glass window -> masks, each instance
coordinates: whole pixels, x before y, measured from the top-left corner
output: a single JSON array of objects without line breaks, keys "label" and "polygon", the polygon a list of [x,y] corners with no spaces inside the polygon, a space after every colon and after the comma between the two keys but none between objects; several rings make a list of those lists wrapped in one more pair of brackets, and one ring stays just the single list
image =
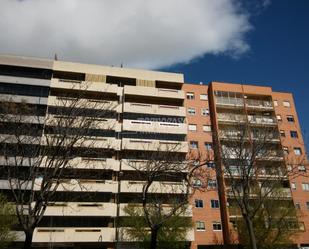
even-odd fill
[{"label": "glass window", "polygon": [[197,149],[198,147],[198,142],[196,141],[190,141],[190,148],[193,149]]},{"label": "glass window", "polygon": [[220,222],[213,222],[212,226],[213,224],[213,231],[221,231],[222,230],[222,226]]},{"label": "glass window", "polygon": [[196,230],[199,231],[205,231],[205,223],[201,221],[196,221]]},{"label": "glass window", "polygon": [[287,121],[291,123],[294,123],[295,122],[294,117],[293,115],[287,115]]},{"label": "glass window", "polygon": [[284,146],[283,149],[284,155],[288,155],[289,154],[289,150],[288,147]]},{"label": "glass window", "polygon": [[291,188],[292,190],[296,190],[296,183],[294,182],[291,183]]},{"label": "glass window", "polygon": [[280,121],[278,122],[282,121],[282,119],[281,115],[276,115],[277,119],[277,121]]},{"label": "glass window", "polygon": [[302,153],[302,152],[301,148],[297,147],[295,147],[294,150],[295,155],[301,155]]},{"label": "glass window", "polygon": [[186,95],[187,99],[192,100],[195,98],[194,93],[192,92],[188,92]]},{"label": "glass window", "polygon": [[216,189],[217,187],[217,181],[215,180],[209,179],[208,182],[208,187],[212,189]]},{"label": "glass window", "polygon": [[211,126],[209,125],[203,125],[203,131],[206,132],[211,132]]},{"label": "glass window", "polygon": [[277,105],[278,107],[278,101],[276,100],[273,101],[274,103],[275,108]]},{"label": "glass window", "polygon": [[203,143],[205,144],[205,149],[208,150],[212,150],[212,143],[207,142]]},{"label": "glass window", "polygon": [[211,200],[211,208],[219,208],[219,200]]},{"label": "glass window", "polygon": [[212,161],[208,162],[206,164],[208,168],[215,168],[215,163]]},{"label": "glass window", "polygon": [[205,108],[202,108],[201,111],[201,115],[204,116],[209,116],[209,109]]},{"label": "glass window", "polygon": [[195,124],[189,124],[188,127],[189,131],[196,131],[197,129],[197,125]]},{"label": "glass window", "polygon": [[300,203],[295,203],[295,208],[297,209],[301,209],[301,207]]},{"label": "glass window", "polygon": [[306,167],[303,165],[299,165],[298,168],[299,171],[302,172],[306,172]]},{"label": "glass window", "polygon": [[187,109],[188,115],[195,115],[196,113],[196,112],[195,108],[190,107]]},{"label": "glass window", "polygon": [[283,106],[286,107],[290,107],[290,102],[288,101],[283,101]]},{"label": "glass window", "polygon": [[309,202],[306,202],[306,206],[309,211]]},{"label": "glass window", "polygon": [[280,135],[281,137],[285,137],[285,131],[284,130],[280,130]]},{"label": "glass window", "polygon": [[202,183],[200,179],[194,179],[193,183],[193,187],[201,187],[202,185]]},{"label": "glass window", "polygon": [[292,171],[292,166],[291,165],[287,165],[287,171]]},{"label": "glass window", "polygon": [[206,94],[200,94],[200,100],[208,100],[208,95]]},{"label": "glass window", "polygon": [[195,207],[198,208],[203,208],[203,200],[199,199],[195,199]]},{"label": "glass window", "polygon": [[290,136],[293,138],[298,138],[298,134],[297,131],[290,131]]},{"label": "glass window", "polygon": [[302,183],[302,189],[305,191],[309,191],[309,183]]}]

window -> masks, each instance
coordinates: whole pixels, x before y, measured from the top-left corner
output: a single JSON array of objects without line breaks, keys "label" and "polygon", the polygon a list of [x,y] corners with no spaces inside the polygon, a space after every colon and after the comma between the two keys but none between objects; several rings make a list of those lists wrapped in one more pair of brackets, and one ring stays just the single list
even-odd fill
[{"label": "window", "polygon": [[283,149],[284,155],[288,155],[289,154],[289,150],[288,147],[284,146]]},{"label": "window", "polygon": [[209,116],[209,109],[205,108],[202,108],[201,111],[201,115],[204,116]]},{"label": "window", "polygon": [[295,208],[297,209],[301,209],[301,207],[300,203],[295,203]]},{"label": "window", "polygon": [[309,191],[309,183],[302,183],[302,189],[305,191]]},{"label": "window", "polygon": [[290,131],[290,136],[293,138],[298,138],[298,134],[297,131]]},{"label": "window", "polygon": [[200,179],[194,179],[193,186],[194,187],[201,187],[202,185],[202,183]]},{"label": "window", "polygon": [[287,171],[292,171],[292,166],[291,165],[287,165]]},{"label": "window", "polygon": [[291,188],[292,190],[296,190],[296,183],[294,182],[291,183]]},{"label": "window", "polygon": [[219,200],[211,200],[211,208],[219,208]]},{"label": "window", "polygon": [[287,121],[291,123],[294,123],[295,122],[294,117],[293,115],[287,115]]},{"label": "window", "polygon": [[278,123],[279,122],[283,121],[282,120],[282,119],[281,115],[276,115]]},{"label": "window", "polygon": [[195,115],[196,113],[196,112],[195,108],[191,108],[191,107],[187,109],[188,115]]},{"label": "window", "polygon": [[199,199],[195,199],[195,207],[198,208],[203,208],[203,200]]},{"label": "window", "polygon": [[206,163],[208,168],[215,168],[215,163],[212,161]]},{"label": "window", "polygon": [[290,102],[288,101],[283,101],[283,106],[286,107],[290,107]]},{"label": "window", "polygon": [[208,187],[212,189],[216,189],[217,187],[217,181],[215,180],[210,180],[212,179],[208,180]]},{"label": "window", "polygon": [[212,227],[213,225],[213,231],[221,231],[222,230],[222,226],[220,222],[213,222]]},{"label": "window", "polygon": [[196,97],[195,96],[193,92],[188,92],[186,95],[187,99],[192,100]]},{"label": "window", "polygon": [[205,223],[201,221],[196,221],[196,230],[199,231],[205,231]]},{"label": "window", "polygon": [[278,101],[276,100],[273,101],[275,107],[278,106]]},{"label": "window", "polygon": [[306,202],[306,206],[309,211],[309,202]]},{"label": "window", "polygon": [[280,130],[280,135],[281,137],[285,137],[285,131],[284,130]]},{"label": "window", "polygon": [[188,127],[189,131],[197,131],[197,125],[195,124],[189,124]]},{"label": "window", "polygon": [[211,132],[211,126],[209,125],[203,125],[203,131],[206,132]]},{"label": "window", "polygon": [[196,141],[190,141],[190,148],[193,149],[197,149],[198,147],[198,142]]},{"label": "window", "polygon": [[298,225],[300,231],[305,231],[305,226],[304,222],[299,222]]},{"label": "window", "polygon": [[298,171],[302,172],[306,172],[306,167],[303,165],[299,165],[298,167]]},{"label": "window", "polygon": [[206,94],[200,94],[200,100],[208,100],[208,95]]},{"label": "window", "polygon": [[302,153],[302,152],[301,148],[297,147],[295,147],[294,150],[295,155],[301,155]]},{"label": "window", "polygon": [[207,142],[203,143],[205,144],[205,149],[208,150],[212,150],[212,143]]}]

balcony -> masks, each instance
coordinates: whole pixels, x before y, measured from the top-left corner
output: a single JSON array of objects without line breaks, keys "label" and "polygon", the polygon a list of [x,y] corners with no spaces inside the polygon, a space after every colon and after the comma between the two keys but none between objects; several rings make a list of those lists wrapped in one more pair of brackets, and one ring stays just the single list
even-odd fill
[{"label": "balcony", "polygon": [[76,191],[81,192],[79,191],[90,192],[98,192],[117,193],[118,191],[118,183],[117,181],[107,180],[103,180],[83,179],[78,180],[72,179],[64,179],[60,184],[57,190],[58,191]]},{"label": "balcony", "polygon": [[144,98],[147,96],[152,97],[156,97],[172,99],[184,99],[185,96],[184,91],[180,90],[172,89],[158,88],[152,87],[138,86],[134,86],[126,85],[128,86],[124,86],[124,94],[127,95],[134,95],[141,96]]},{"label": "balcony", "polygon": [[[129,235],[127,231],[131,228],[127,227],[121,227],[119,230],[119,240],[123,242],[132,242],[132,240]],[[193,228],[189,230],[188,229],[185,240],[188,241],[194,241],[195,239],[194,233],[194,229]]]},{"label": "balcony", "polygon": [[[74,179],[62,179],[64,180],[60,180],[60,183],[57,189],[57,191],[73,191],[82,192],[80,191],[89,192],[98,192],[117,193],[118,191],[118,181],[106,180],[81,179],[78,180]],[[11,189],[10,185],[8,180],[0,180],[0,189]],[[41,186],[41,183],[42,179],[38,178],[34,181],[34,185],[33,189],[35,190],[39,190]],[[20,188],[23,189],[31,189],[31,183],[33,182],[23,182]],[[13,186],[17,184],[18,182],[14,183],[14,180],[13,182]]]},{"label": "balcony", "polygon": [[[82,137],[79,139],[74,143],[74,147],[91,148],[101,148],[115,150],[120,150],[120,140],[113,137],[104,137],[89,136],[85,137]],[[62,138],[62,135],[52,134],[47,134],[43,136],[42,144],[47,143],[47,139],[49,142],[49,144],[53,144],[57,141],[57,137]],[[71,137],[67,136],[66,141],[65,141],[61,144],[64,146],[67,144],[65,143],[70,144],[70,138]]]},{"label": "balcony", "polygon": [[216,100],[216,104],[217,106],[230,107],[234,108],[237,107],[244,107],[244,102],[242,98],[235,98],[219,97],[217,95]]},{"label": "balcony", "polygon": [[245,115],[235,114],[218,113],[217,116],[218,121],[221,123],[233,123],[237,124],[242,123],[246,121],[246,119]]},{"label": "balcony", "polygon": [[59,202],[55,202],[53,203],[49,203],[46,210],[44,214],[46,216],[110,216],[115,217],[117,212],[117,204],[115,203],[90,202],[65,202],[63,203]]},{"label": "balcony", "polygon": [[[63,243],[67,242],[71,243],[76,242],[92,242],[96,243],[101,242],[115,242],[115,228],[105,227],[85,227],[63,228],[55,227],[57,228],[47,227],[42,227],[40,228],[36,228],[34,233],[33,242],[40,243]],[[24,235],[19,233],[19,240],[24,239]]]},{"label": "balcony", "polygon": [[51,81],[51,88],[57,88],[73,90],[90,91],[94,92],[111,93],[116,95],[118,91],[118,86],[114,84],[110,84],[101,82],[93,82],[79,81],[73,80],[59,79],[53,78]]},{"label": "balcony", "polygon": [[187,153],[188,151],[188,143],[184,141],[174,141],[158,140],[138,139],[125,138],[121,140],[123,141],[122,148],[123,150],[127,150],[156,151],[176,152],[180,152]]},{"label": "balcony", "polygon": [[[140,204],[129,204],[121,203],[120,206],[120,211],[119,216],[129,216],[124,210],[124,208],[128,206],[132,206],[142,211],[142,205]],[[188,207],[185,211],[180,214],[179,215],[183,217],[192,217],[193,213],[192,210],[192,206],[188,206]],[[171,209],[170,209],[168,204],[164,205],[163,206],[163,211],[166,210],[166,214],[168,211],[169,213]]]},{"label": "balcony", "polygon": [[106,170],[110,170],[119,171],[120,161],[110,158],[95,158],[87,157],[81,158],[83,157],[78,157],[69,161],[69,166],[73,168],[80,169],[91,169]]},{"label": "balcony", "polygon": [[187,134],[187,125],[183,123],[178,123],[162,122],[158,122],[143,120],[124,120],[123,123],[123,130],[126,131],[132,131],[147,132],[160,133],[181,134]]},{"label": "balcony", "polygon": [[264,116],[248,115],[248,120],[250,124],[255,125],[265,125],[265,126],[269,125],[274,126],[272,125],[277,125],[277,121],[274,117]]},{"label": "balcony", "polygon": [[247,108],[252,109],[256,109],[269,110],[273,110],[273,106],[271,101],[262,100],[246,99],[246,104]]},{"label": "balcony", "polygon": [[58,96],[54,96],[50,95],[48,98],[48,105],[51,106],[61,107],[74,108],[85,108],[97,110],[116,111],[118,111],[120,107],[119,106],[118,101],[105,100],[101,99],[91,99],[77,98]]},{"label": "balcony", "polygon": [[174,116],[178,116],[185,117],[186,115],[186,111],[184,107],[182,106],[159,105],[151,104],[139,103],[135,103],[127,102],[125,103],[124,104],[124,112],[133,113],[153,114],[162,115]]},{"label": "balcony", "polygon": [[[187,193],[187,186],[186,186],[181,182],[160,182],[156,181],[158,182],[153,182],[153,183],[149,189],[149,193],[162,193],[166,194],[169,193],[178,194]],[[142,190],[145,183],[144,181],[121,181],[121,185],[120,190],[123,193],[142,193]]]}]

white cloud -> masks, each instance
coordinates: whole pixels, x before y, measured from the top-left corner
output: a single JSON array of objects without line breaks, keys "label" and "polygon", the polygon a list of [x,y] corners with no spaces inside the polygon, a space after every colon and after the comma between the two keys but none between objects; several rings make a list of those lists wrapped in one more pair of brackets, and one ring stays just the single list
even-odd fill
[{"label": "white cloud", "polygon": [[210,54],[226,53],[239,55],[247,51],[249,47],[245,40],[245,35],[251,28],[247,15],[242,13],[238,3],[234,0],[21,0],[0,0],[0,53],[46,57],[52,58],[56,52],[59,59],[111,65],[119,65],[122,61],[126,67],[158,68],[178,63],[185,63],[204,54]]}]

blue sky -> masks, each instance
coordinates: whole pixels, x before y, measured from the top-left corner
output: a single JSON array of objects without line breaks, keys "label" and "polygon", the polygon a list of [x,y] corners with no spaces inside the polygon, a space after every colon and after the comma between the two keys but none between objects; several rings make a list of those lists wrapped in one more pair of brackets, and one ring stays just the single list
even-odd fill
[{"label": "blue sky", "polygon": [[[247,34],[246,39],[250,47],[250,51],[236,59],[224,54],[216,55],[206,55],[187,64],[180,64],[170,67],[163,68],[163,70],[181,72],[185,73],[185,80],[190,83],[201,82],[207,83],[211,81],[219,81],[271,86],[276,91],[284,91],[293,93],[303,132],[306,139],[307,148],[309,143],[309,53],[309,0],[278,0],[272,2],[267,8],[255,15],[251,15],[250,19],[253,29]],[[254,7],[249,7],[249,11],[254,12]]]},{"label": "blue sky", "polygon": [[[309,86],[309,0],[139,0],[94,0],[90,1],[78,0],[0,0],[0,33],[5,35],[0,35],[0,54],[7,54],[40,57],[53,59],[56,52],[59,60],[63,60],[97,64],[150,69],[180,72],[184,73],[187,82],[201,82],[220,81],[272,86],[275,91],[286,91],[294,94],[302,128],[309,145],[309,119],[307,115]],[[82,18],[78,13],[83,13]]]}]

